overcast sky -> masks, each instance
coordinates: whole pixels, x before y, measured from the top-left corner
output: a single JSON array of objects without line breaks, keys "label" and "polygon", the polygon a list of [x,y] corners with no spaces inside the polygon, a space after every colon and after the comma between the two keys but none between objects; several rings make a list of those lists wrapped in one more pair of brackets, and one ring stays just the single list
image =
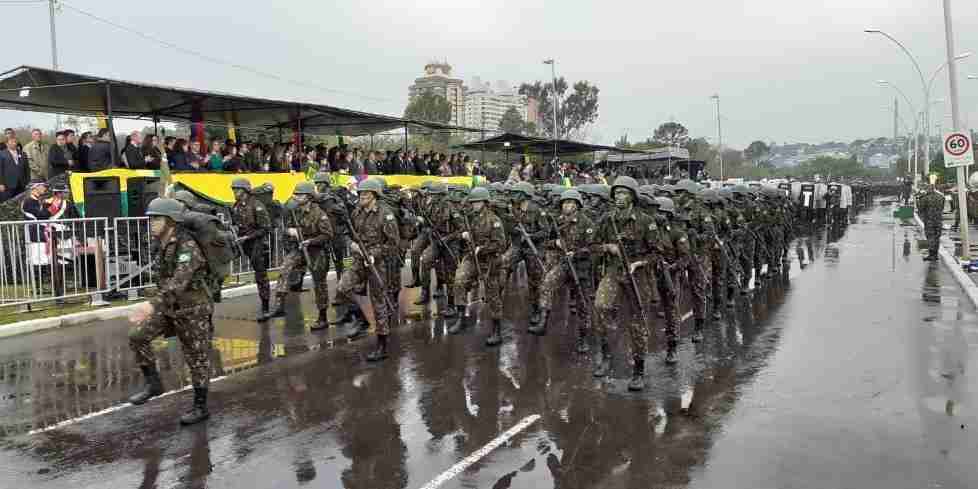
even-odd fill
[{"label": "overcast sky", "polygon": [[[646,138],[659,123],[673,119],[687,125],[692,136],[717,137],[712,93],[720,94],[725,144],[742,148],[755,139],[779,142],[820,142],[892,135],[893,91],[876,85],[878,78],[895,82],[922,110],[922,85],[907,58],[885,38],[862,33],[867,26],[885,30],[905,44],[918,59],[927,78],[946,58],[941,0],[692,0],[669,2],[546,0],[420,0],[415,2],[291,0],[283,1],[225,0],[148,2],[105,0],[68,0],[66,4],[192,50],[334,90],[301,87],[193,57],[96,21],[66,7],[56,18],[61,69],[101,76],[275,98],[294,99],[401,116],[407,100],[407,89],[430,59],[446,59],[460,78],[522,82],[549,78],[550,69],[540,60],[556,58],[558,74],[573,80],[588,80],[600,87],[600,117],[590,132],[594,142],[611,143],[626,131],[632,141]],[[3,71],[24,63],[50,67],[47,3],[11,4],[0,1],[7,50]],[[966,80],[967,74],[978,74],[978,11],[973,0],[953,0],[957,52],[975,51],[975,57],[959,62],[962,114],[978,123],[978,80]],[[0,111],[0,127],[47,120],[36,115]],[[947,98],[947,76],[937,79],[932,99]],[[934,123],[951,109],[946,103],[934,109]],[[914,119],[901,100],[901,110],[910,125]]]}]

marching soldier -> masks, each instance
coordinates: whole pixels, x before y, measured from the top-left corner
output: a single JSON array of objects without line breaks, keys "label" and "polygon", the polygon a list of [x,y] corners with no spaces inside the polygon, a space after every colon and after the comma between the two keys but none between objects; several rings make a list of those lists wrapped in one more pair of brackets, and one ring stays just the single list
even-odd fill
[{"label": "marching soldier", "polygon": [[492,332],[485,342],[489,346],[496,346],[502,343],[501,322],[503,305],[502,296],[506,273],[501,257],[507,243],[506,235],[502,222],[489,207],[489,191],[483,187],[476,187],[471,190],[468,200],[472,209],[472,214],[462,216],[466,223],[460,238],[468,242],[468,252],[462,260],[454,278],[454,292],[456,308],[456,319],[449,329],[449,334],[458,334],[463,330],[467,292],[480,282],[484,290],[487,307],[492,320]]},{"label": "marching soldier", "polygon": [[297,249],[289,252],[282,265],[281,278],[276,285],[276,309],[263,317],[265,319],[285,316],[285,299],[289,292],[289,281],[285,279],[293,274],[303,277],[307,268],[311,271],[314,285],[316,303],[319,314],[317,321],[311,326],[313,330],[328,328],[329,324],[327,316],[329,303],[327,282],[328,262],[324,259],[329,245],[335,236],[331,219],[315,201],[315,188],[311,182],[301,182],[296,185],[293,196],[295,208],[288,211],[285,217],[287,235],[298,242]]},{"label": "marching soldier", "polygon": [[231,186],[235,199],[235,203],[231,210],[231,221],[234,227],[237,243],[250,263],[253,270],[261,305],[261,309],[258,317],[259,321],[269,313],[270,288],[267,272],[270,257],[266,239],[271,230],[271,218],[267,209],[251,193],[251,184],[247,179],[239,178],[233,180]]},{"label": "marching soldier", "polygon": [[595,333],[600,342],[601,359],[593,375],[601,378],[610,374],[612,355],[607,335],[609,325],[620,321],[617,311],[620,303],[630,296],[634,303],[635,314],[628,326],[633,364],[632,378],[628,386],[629,390],[644,390],[645,357],[650,326],[644,323],[647,314],[642,308],[642,296],[650,297],[651,283],[641,278],[647,273],[635,273],[644,267],[656,268],[661,261],[665,250],[664,236],[653,218],[635,207],[638,194],[638,183],[631,177],[622,176],[617,178],[611,188],[615,209],[607,214],[600,224],[597,233],[603,252],[610,256],[605,266],[605,271],[597,290],[594,308],[597,318]]},{"label": "marching soldier", "polygon": [[[417,305],[428,303],[427,294],[430,284],[423,281],[425,274],[422,269],[423,254],[430,244],[430,231],[421,228],[416,238],[412,241],[409,251],[409,255],[411,259],[411,282],[408,287],[422,287],[421,296],[424,300],[418,299]],[[418,191],[411,200],[411,212],[419,218],[419,225],[426,227],[423,216],[430,214],[436,199],[431,195],[431,188],[435,185],[439,185],[444,194],[444,185],[425,181],[420,187]],[[427,275],[430,279],[430,269]],[[439,283],[439,287],[443,284]]]},{"label": "marching soldier", "polygon": [[599,251],[599,246],[595,241],[595,227],[592,220],[582,212],[583,198],[577,190],[571,189],[564,192],[560,195],[561,215],[555,219],[551,217],[551,237],[554,241],[552,247],[560,252],[557,263],[548,263],[548,271],[543,281],[540,297],[541,318],[538,324],[530,327],[529,332],[541,336],[545,335],[552,307],[557,295],[569,284],[569,300],[577,306],[570,309],[579,312],[579,332],[577,342],[577,352],[588,353],[587,336],[590,326],[591,309],[588,300],[593,294],[593,283],[591,275],[591,256]]},{"label": "marching soldier", "polygon": [[513,221],[512,241],[510,246],[503,256],[502,260],[510,277],[515,272],[519,262],[524,262],[527,278],[528,299],[531,308],[530,321],[531,326],[537,326],[541,319],[539,303],[540,286],[544,269],[544,256],[539,254],[543,241],[548,233],[548,227],[545,223],[544,218],[545,211],[541,209],[539,205],[532,201],[534,194],[533,186],[527,182],[519,182],[512,188],[515,195],[511,210]]},{"label": "marching soldier", "polygon": [[680,216],[687,218],[686,229],[690,243],[691,256],[687,270],[692,294],[692,306],[694,321],[694,333],[692,337],[693,342],[702,342],[707,309],[707,292],[710,285],[711,251],[715,246],[715,228],[712,216],[699,197],[700,191],[699,185],[689,179],[679,181]]},{"label": "marching soldier", "polygon": [[[419,216],[419,222],[423,222],[428,228],[428,244],[421,256],[421,294],[415,305],[427,304],[430,300],[430,272],[432,268],[436,269],[438,288],[447,288],[459,265],[460,248],[455,244],[463,231],[464,221],[459,210],[446,198],[444,185],[435,182],[428,190],[427,218],[431,220],[426,222],[424,217]],[[454,294],[448,293],[447,305],[442,315],[448,318],[454,317],[456,312]]]},{"label": "marching soldier", "polygon": [[[400,287],[400,240],[398,224],[393,211],[380,201],[383,188],[383,183],[375,178],[361,181],[358,187],[359,202],[351,217],[351,228],[353,261],[351,267],[344,271],[337,290],[337,299],[356,309],[353,293],[367,292],[373,306],[377,332],[377,348],[366,356],[368,361],[375,362],[387,358],[388,338],[397,319]],[[358,319],[355,330],[348,336],[351,340],[365,335],[369,326],[362,311],[357,309]]]},{"label": "marching soldier", "polygon": [[151,342],[169,331],[175,332],[181,342],[186,363],[190,369],[194,395],[193,407],[179,419],[183,425],[195,424],[208,418],[207,398],[210,373],[210,355],[212,335],[209,318],[213,310],[212,294],[208,278],[208,263],[199,243],[180,224],[186,209],[179,201],[166,198],[156,198],[147,207],[152,237],[160,243],[158,295],[138,307],[130,319],[137,326],[129,332],[129,342],[144,376],[146,384],[143,390],[128,399],[133,405],[140,405],[164,392]]},{"label": "marching soldier", "polygon": [[676,208],[673,200],[667,197],[656,198],[660,204],[659,210],[669,221],[665,226],[664,235],[670,245],[665,247],[665,263],[660,273],[670,275],[672,287],[661,287],[662,295],[662,305],[665,319],[666,355],[666,364],[674,364],[677,360],[676,350],[678,346],[679,332],[679,313],[678,294],[676,288],[681,282],[682,272],[690,266],[690,262],[693,258],[691,246],[687,231],[688,216]]},{"label": "marching soldier", "polygon": [[928,255],[923,258],[927,261],[938,261],[940,242],[940,237],[942,232],[943,212],[945,204],[945,197],[932,185],[926,185],[926,190],[924,194],[917,199],[918,207],[918,211],[924,223],[925,232],[928,248]]}]

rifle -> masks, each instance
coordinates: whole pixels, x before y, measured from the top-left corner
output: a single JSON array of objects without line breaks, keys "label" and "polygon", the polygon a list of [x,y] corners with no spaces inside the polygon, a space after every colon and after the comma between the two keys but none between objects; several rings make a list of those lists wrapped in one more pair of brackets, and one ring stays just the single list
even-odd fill
[{"label": "rifle", "polygon": [[522,235],[524,240],[529,246],[534,256],[538,262],[542,271],[547,269],[536,247],[528,233],[525,229],[522,223],[517,223],[517,228]]},{"label": "rifle", "polygon": [[[355,228],[352,223],[352,219],[348,211],[344,216],[349,229],[351,238],[357,245],[360,250],[360,254],[361,258],[368,269],[377,281],[378,285],[386,285],[374,264],[368,258],[366,254],[367,250]],[[390,310],[396,312],[399,308],[394,305],[385,290],[380,292]]]},{"label": "rifle", "polygon": [[[573,281],[584,305],[589,311],[590,304],[588,299],[582,288],[582,286],[573,261],[571,257],[567,256],[566,251],[561,247],[562,253],[570,272]],[[559,226],[554,216],[547,214],[551,221],[552,226],[558,237],[558,240],[560,237]]]},{"label": "rifle", "polygon": [[307,267],[312,268],[313,263],[308,252],[307,248],[304,244],[304,236],[303,238],[301,227],[293,209],[290,209],[290,214],[295,225],[295,229],[297,230],[298,240],[299,241],[298,246],[301,251],[306,262]]},{"label": "rifle", "polygon": [[[629,258],[613,214],[609,216],[611,222],[619,250],[619,257],[623,263],[624,271],[628,276],[631,286],[638,308],[639,312],[646,327],[652,329],[645,312],[640,289],[636,280],[630,269],[631,260]],[[671,283],[671,277],[668,277],[669,272],[667,268],[663,271]]]},{"label": "rifle", "polygon": [[[478,255],[476,252],[476,247],[472,242],[472,254],[473,258],[476,268],[477,278],[479,282],[482,289],[487,290],[481,271],[481,266],[479,262]],[[470,222],[464,212],[460,213],[463,217],[466,229],[470,236],[474,242],[474,234],[471,227]]]},{"label": "rifle", "polygon": [[739,293],[741,290],[741,278],[733,267],[739,266],[739,263],[734,262],[729,253],[724,243],[720,241],[718,237],[714,235],[713,237],[717,245],[724,256],[724,258],[728,264],[728,271],[734,276],[735,280],[736,287]]},{"label": "rifle", "polygon": [[236,247],[241,257],[247,256],[239,240],[239,235],[237,231],[237,227],[233,224],[233,219],[228,219],[225,221],[225,214],[219,214],[219,217],[222,223],[226,225],[230,232],[234,241]]},{"label": "rifle", "polygon": [[434,237],[444,249],[446,249],[458,267],[460,260],[454,252],[448,245],[435,227],[430,217],[430,214],[425,214],[419,206],[418,210],[428,225],[428,227]]}]

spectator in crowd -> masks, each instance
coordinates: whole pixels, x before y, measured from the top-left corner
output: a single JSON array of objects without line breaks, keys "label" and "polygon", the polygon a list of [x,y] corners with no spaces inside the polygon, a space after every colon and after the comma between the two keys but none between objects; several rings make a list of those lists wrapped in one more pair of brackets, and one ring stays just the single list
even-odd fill
[{"label": "spectator in crowd", "polygon": [[378,153],[372,150],[367,152],[367,160],[364,162],[363,173],[367,175],[375,175],[379,173],[377,158]]},{"label": "spectator in crowd", "polygon": [[86,172],[90,171],[89,158],[90,151],[94,143],[94,142],[91,132],[86,132],[81,135],[80,142],[76,153],[77,157],[77,171]]},{"label": "spectator in crowd", "polygon": [[207,162],[206,169],[212,171],[223,171],[224,156],[222,153],[222,142],[215,138],[211,143],[211,147]]},{"label": "spectator in crowd", "polygon": [[195,140],[190,143],[190,150],[187,156],[187,162],[192,171],[207,171],[207,159],[202,152],[201,142]]},{"label": "spectator in crowd", "polygon": [[67,146],[67,140],[65,132],[59,132],[56,136],[56,144],[51,146],[48,152],[48,161],[45,163],[48,168],[48,175],[46,179],[53,178],[66,172],[73,169],[70,157],[71,155],[70,150]]},{"label": "spectator in crowd", "polygon": [[346,151],[344,154],[345,165],[350,175],[359,176],[364,174],[362,164],[355,160],[353,151]]},{"label": "spectator in crowd", "polygon": [[154,170],[159,170],[161,167],[163,159],[163,152],[159,146],[159,137],[155,135],[145,136],[141,149],[145,169]]},{"label": "spectator in crowd", "polygon": [[23,192],[30,180],[30,171],[27,157],[17,141],[14,130],[9,128],[5,130],[6,141],[5,146],[0,152],[0,200],[7,200]]},{"label": "spectator in crowd", "polygon": [[432,175],[440,175],[440,166],[441,164],[440,153],[432,153],[428,159],[428,165],[427,174]]},{"label": "spectator in crowd", "polygon": [[428,167],[430,155],[426,154],[422,156],[417,155],[413,157],[413,173],[417,175],[428,175]]},{"label": "spectator in crowd", "polygon": [[453,176],[452,169],[446,156],[442,155],[439,167],[438,173],[440,176],[447,177]]},{"label": "spectator in crowd", "polygon": [[226,144],[225,147],[222,158],[222,168],[224,172],[233,173],[238,173],[242,172],[242,167],[243,163],[238,151],[238,147],[234,144]]},{"label": "spectator in crowd", "polygon": [[164,139],[164,152],[166,160],[170,162],[175,146],[176,140],[177,138],[173,136],[166,136]]},{"label": "spectator in crowd", "polygon": [[256,146],[253,146],[252,143],[246,142],[242,144],[241,153],[244,171],[249,173],[260,172],[261,168],[259,158],[260,149]]},{"label": "spectator in crowd", "polygon": [[31,132],[31,142],[24,146],[23,150],[27,157],[30,170],[31,179],[40,179],[47,180],[49,177],[48,159],[49,161],[49,146],[42,141],[43,134],[40,129],[35,128]]},{"label": "spectator in crowd", "polygon": [[171,143],[172,145],[167,151],[169,154],[168,161],[168,165],[171,171],[193,171],[194,169],[189,162],[188,154],[186,150],[187,142],[185,139],[179,138],[181,139],[176,139]]},{"label": "spectator in crowd", "polygon": [[98,137],[88,153],[88,163],[90,171],[98,171],[107,170],[113,166],[112,157],[112,144],[108,141],[112,136],[107,128],[98,129]]},{"label": "spectator in crowd", "polygon": [[79,144],[76,138],[76,132],[72,129],[65,129],[64,131],[66,138],[66,143],[70,156],[69,161],[71,168],[75,169],[80,168],[79,157]]},{"label": "spectator in crowd", "polygon": [[127,152],[132,145],[132,136],[128,134],[125,138],[124,143],[119,155],[120,166],[125,168],[129,167],[128,157]]},{"label": "spectator in crowd", "polygon": [[[35,268],[34,280],[38,280],[37,287],[44,283],[50,283],[53,287],[54,296],[59,297],[64,295],[64,283],[62,277],[62,267],[57,265],[57,242],[58,236],[54,229],[45,225],[27,225],[28,263]],[[34,221],[44,221],[60,218],[67,208],[63,193],[57,193],[53,196],[42,201],[41,197],[47,192],[48,187],[45,180],[38,178],[32,180],[30,184],[30,192],[21,204],[22,213],[27,220]],[[59,133],[61,138],[65,138],[63,133]],[[42,277],[48,272],[50,277]]]}]

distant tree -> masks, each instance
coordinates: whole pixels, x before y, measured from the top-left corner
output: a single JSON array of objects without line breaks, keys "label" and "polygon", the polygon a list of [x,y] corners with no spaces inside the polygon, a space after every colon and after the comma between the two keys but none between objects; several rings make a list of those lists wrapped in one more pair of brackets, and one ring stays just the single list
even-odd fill
[{"label": "distant tree", "polygon": [[628,140],[627,134],[623,134],[621,138],[615,142],[615,147],[627,149],[631,146]]},{"label": "distant tree", "polygon": [[667,122],[660,125],[654,132],[651,140],[663,146],[671,146],[684,147],[688,144],[689,140],[688,130],[681,124],[677,122]]},{"label": "distant tree", "polygon": [[[557,118],[559,122],[559,136],[564,139],[575,139],[583,129],[597,120],[599,105],[599,88],[586,81],[576,82],[573,86],[573,90],[568,93],[570,87],[565,79],[561,77],[556,80],[556,92],[559,103]],[[537,81],[531,84],[526,82],[520,86],[519,93],[535,99],[539,104],[539,111],[542,115],[542,125],[538,129],[543,137],[553,137],[554,133],[553,102],[554,82],[546,83]]]},{"label": "distant tree", "polygon": [[508,133],[519,134],[524,134],[525,128],[525,124],[523,119],[515,107],[510,107],[503,115],[500,121],[499,126],[500,130]]},{"label": "distant tree", "polygon": [[441,96],[433,93],[429,90],[422,93],[414,97],[410,102],[405,110],[404,114],[404,118],[421,120],[430,122],[445,123],[450,121],[452,108],[448,100]]},{"label": "distant tree", "polygon": [[757,140],[751,143],[744,151],[744,156],[752,162],[752,166],[758,166],[763,162],[767,161],[770,155],[770,147],[762,141]]}]

